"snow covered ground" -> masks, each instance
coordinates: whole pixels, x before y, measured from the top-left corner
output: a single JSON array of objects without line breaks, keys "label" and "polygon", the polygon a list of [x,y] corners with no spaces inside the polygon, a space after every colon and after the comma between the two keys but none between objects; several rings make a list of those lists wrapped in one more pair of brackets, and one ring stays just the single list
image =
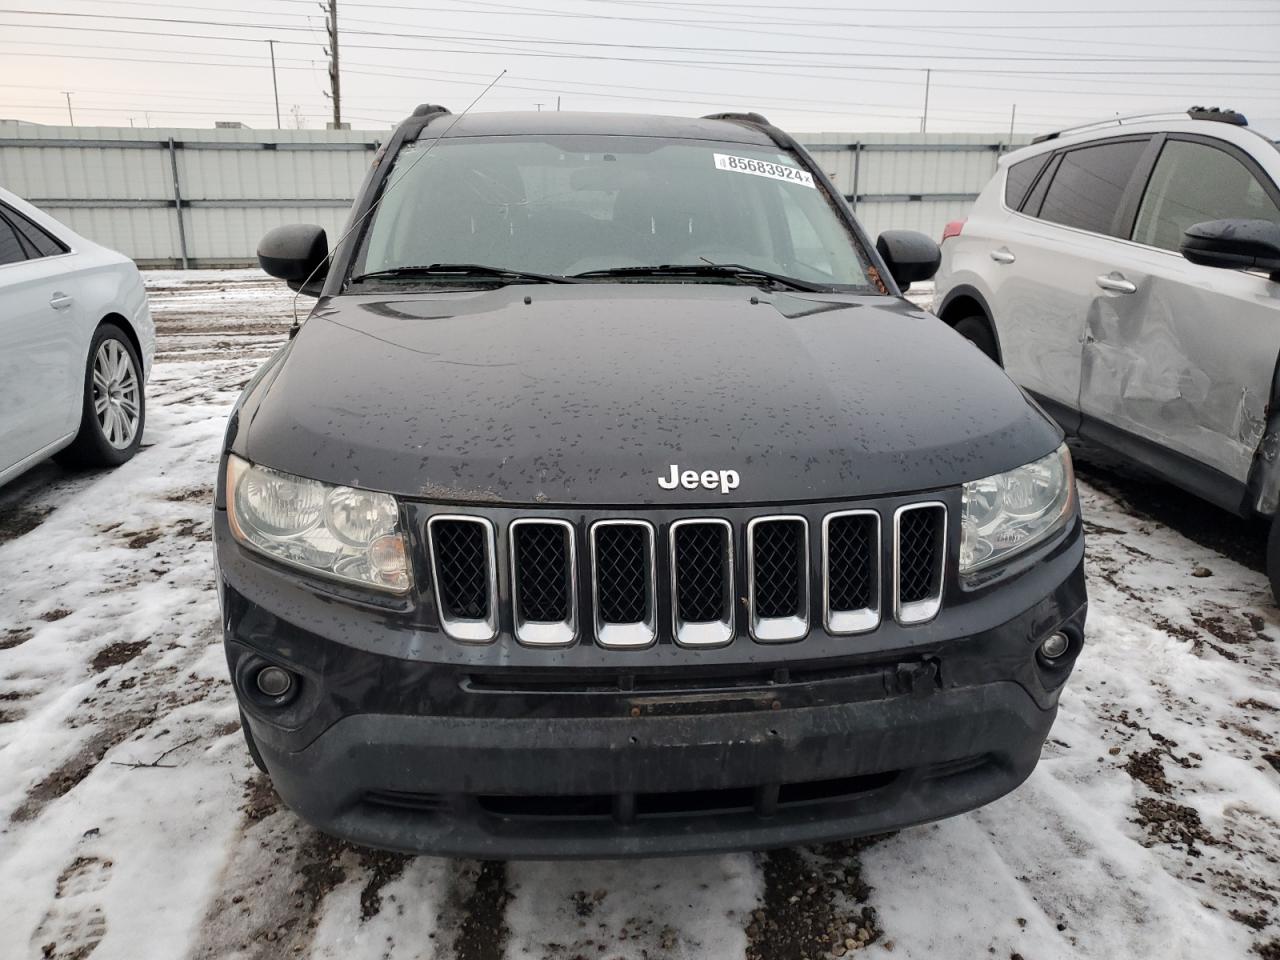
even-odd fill
[{"label": "snow covered ground", "polygon": [[797,960],[855,953],[893,958],[1280,958],[1280,621],[1247,534],[1205,547],[1233,523],[1206,506],[1162,512],[1178,529],[1157,523],[1143,504],[1166,496],[1161,487],[1118,477],[1080,487],[1089,530],[1090,642],[1063,698],[1060,717],[1036,774],[1013,795],[970,815],[872,840],[760,854],[624,863],[475,863],[373,853],[322,837],[281,807],[244,750],[220,647],[209,541],[213,474],[225,415],[249,373],[285,338],[289,293],[251,271],[148,274],[160,337],[143,452],[112,473],[70,474],[49,463],[0,490],[0,958],[61,958],[407,958],[472,960],[722,958]]}]

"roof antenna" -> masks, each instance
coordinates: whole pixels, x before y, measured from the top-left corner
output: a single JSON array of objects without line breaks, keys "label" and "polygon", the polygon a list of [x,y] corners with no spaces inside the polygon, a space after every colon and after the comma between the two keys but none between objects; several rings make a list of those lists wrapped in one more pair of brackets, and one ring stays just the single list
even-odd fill
[{"label": "roof antenna", "polygon": [[334,243],[327,254],[299,286],[292,301],[293,320],[289,333],[290,340],[294,337],[300,328],[300,321],[297,305],[303,287],[310,283],[318,271],[330,261],[334,253],[347,238],[378,208],[389,192],[411,172],[415,166],[431,152],[449,133],[452,129],[498,82],[508,71],[504,68],[471,102],[468,106],[453,118],[448,127],[400,174],[386,185],[377,199],[373,202],[368,210],[354,221]]}]

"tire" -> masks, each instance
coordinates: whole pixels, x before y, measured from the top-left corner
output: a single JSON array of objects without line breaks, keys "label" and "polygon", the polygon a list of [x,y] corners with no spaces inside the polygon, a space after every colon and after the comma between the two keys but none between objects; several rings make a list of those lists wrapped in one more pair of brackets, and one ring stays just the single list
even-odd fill
[{"label": "tire", "polygon": [[245,740],[248,751],[256,767],[263,773],[269,773],[252,734],[248,722],[242,709],[240,715],[241,730]]},{"label": "tire", "polygon": [[1274,601],[1280,607],[1280,515],[1272,519],[1267,545],[1266,560],[1267,574],[1272,588]]},{"label": "tire", "polygon": [[970,340],[982,352],[994,362],[999,363],[998,348],[990,324],[986,318],[980,315],[963,318],[954,325],[954,329],[963,336]]},{"label": "tire", "polygon": [[55,457],[63,465],[73,467],[115,467],[131,459],[140,447],[145,423],[145,388],[142,363],[130,339],[120,327],[111,323],[104,323],[96,331],[91,341],[84,377],[81,421],[75,440]]}]

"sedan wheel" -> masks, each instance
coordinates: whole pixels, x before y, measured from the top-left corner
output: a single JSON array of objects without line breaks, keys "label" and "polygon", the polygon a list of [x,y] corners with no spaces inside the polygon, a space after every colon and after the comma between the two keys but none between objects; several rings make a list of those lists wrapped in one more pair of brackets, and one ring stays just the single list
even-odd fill
[{"label": "sedan wheel", "polygon": [[141,360],[128,334],[114,323],[103,323],[95,332],[90,344],[84,372],[84,381],[79,429],[72,443],[56,456],[63,465],[77,467],[105,467],[121,465],[138,451],[145,426],[145,394]]},{"label": "sedan wheel", "polygon": [[103,436],[115,449],[124,450],[130,446],[137,435],[141,419],[141,396],[140,379],[132,357],[119,340],[107,339],[100,344],[94,360],[92,379],[94,409]]}]

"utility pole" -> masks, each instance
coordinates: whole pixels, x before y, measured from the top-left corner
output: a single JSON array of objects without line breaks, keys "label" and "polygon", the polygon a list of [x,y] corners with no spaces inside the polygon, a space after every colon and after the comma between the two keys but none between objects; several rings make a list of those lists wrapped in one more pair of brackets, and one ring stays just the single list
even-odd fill
[{"label": "utility pole", "polygon": [[71,100],[72,92],[66,91],[62,91],[66,98],[69,121],[70,126],[75,126]]},{"label": "utility pole", "polygon": [[537,112],[541,112],[542,108],[544,104],[539,102],[535,103],[535,105]]},{"label": "utility pole", "polygon": [[270,54],[272,74],[273,90],[275,105],[275,114],[277,122],[277,129],[281,129],[280,109],[279,102],[277,78],[276,65],[274,54],[274,40],[268,40]]},{"label": "utility pole", "polygon": [[561,95],[557,95],[556,109],[558,113],[561,109]]},{"label": "utility pole", "polygon": [[1012,141],[1014,134],[1014,129],[1016,118],[1016,103],[1013,103],[1011,111],[1011,118],[1009,132],[1009,149],[1013,149]]},{"label": "utility pole", "polygon": [[924,106],[921,124],[921,133],[927,132],[927,124],[929,100],[931,81],[931,69],[926,69],[926,83],[924,97]]},{"label": "utility pole", "polygon": [[329,57],[330,97],[333,107],[333,129],[342,129],[339,60],[338,14],[338,0],[325,0],[320,7],[327,13],[328,48],[325,52]]}]

